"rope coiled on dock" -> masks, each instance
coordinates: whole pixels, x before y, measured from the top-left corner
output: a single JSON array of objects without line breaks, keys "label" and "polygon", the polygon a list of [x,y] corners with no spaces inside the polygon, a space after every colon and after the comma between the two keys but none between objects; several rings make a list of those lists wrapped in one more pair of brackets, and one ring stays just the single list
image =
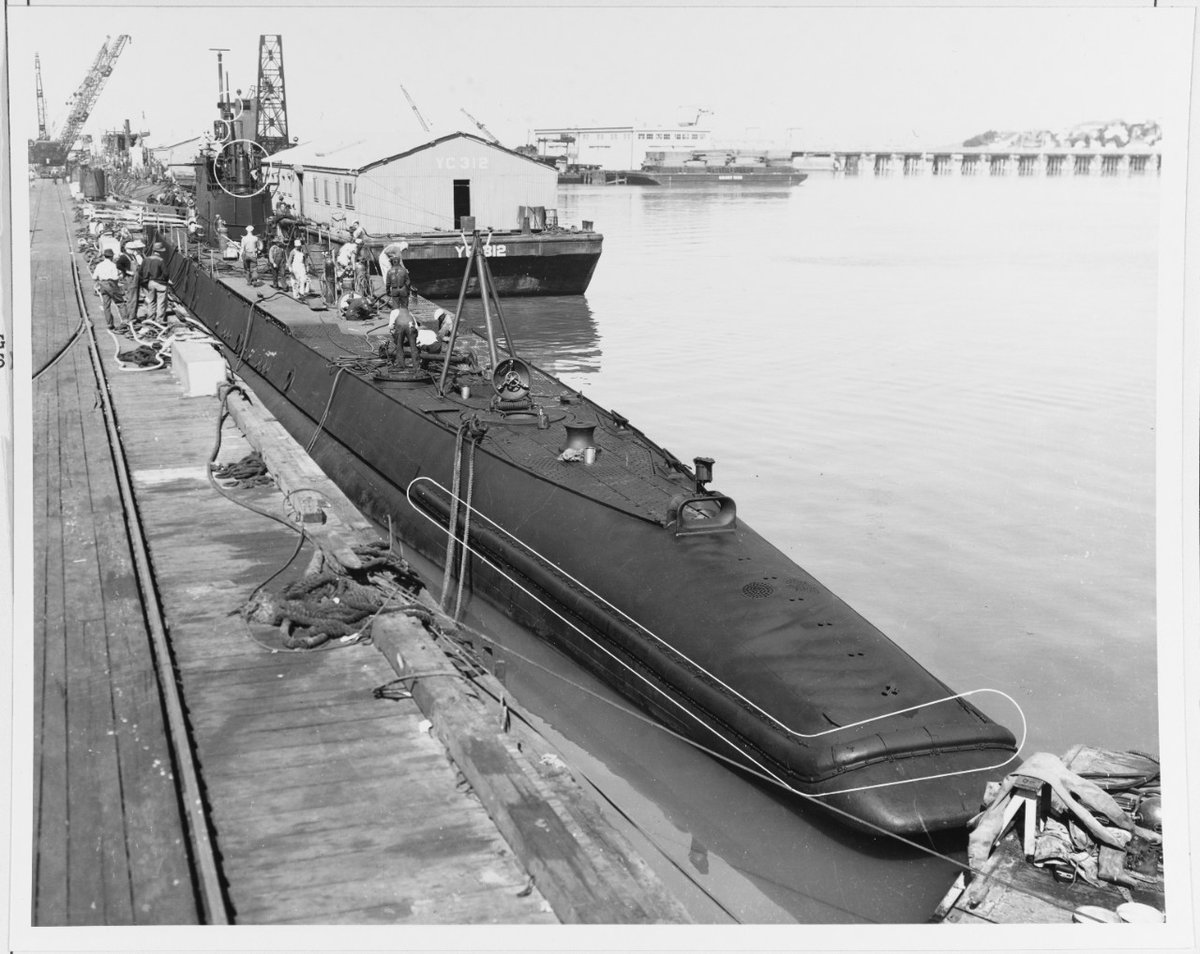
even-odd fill
[{"label": "rope coiled on dock", "polygon": [[233,486],[243,489],[259,486],[272,485],[274,480],[269,473],[267,467],[258,451],[254,451],[236,462],[212,467],[212,475],[221,480],[233,481]]},{"label": "rope coiled on dock", "polygon": [[353,552],[360,562],[358,567],[350,568],[343,566],[327,554],[318,552],[304,577],[286,586],[276,595],[259,590],[243,607],[242,614],[248,620],[278,627],[283,647],[294,650],[309,650],[324,646],[333,639],[364,638],[374,617],[385,611],[402,612],[429,624],[433,616],[427,607],[409,604],[424,584],[405,560],[395,555],[385,543],[378,542],[354,547]]}]

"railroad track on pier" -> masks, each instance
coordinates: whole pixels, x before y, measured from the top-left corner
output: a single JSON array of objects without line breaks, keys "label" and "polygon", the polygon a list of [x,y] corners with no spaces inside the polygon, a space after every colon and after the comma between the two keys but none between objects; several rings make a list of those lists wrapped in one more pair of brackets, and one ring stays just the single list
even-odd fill
[{"label": "railroad track on pier", "polygon": [[[134,562],[140,600],[150,638],[157,681],[174,768],[173,774],[185,829],[181,835],[187,844],[194,890],[199,903],[202,923],[222,925],[231,923],[229,905],[222,884],[220,865],[179,687],[147,543],[144,536],[105,371],[90,318],[75,251],[72,247],[69,252],[75,301],[88,346],[88,351],[106,426],[108,442],[117,479],[129,547]],[[55,192],[69,237],[74,232],[59,191]]]}]

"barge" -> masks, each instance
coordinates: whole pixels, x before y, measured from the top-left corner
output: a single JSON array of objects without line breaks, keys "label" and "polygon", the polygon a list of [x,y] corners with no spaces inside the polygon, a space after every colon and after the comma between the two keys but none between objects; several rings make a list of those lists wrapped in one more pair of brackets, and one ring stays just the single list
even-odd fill
[{"label": "barge", "polygon": [[639,171],[611,171],[605,173],[607,184],[663,186],[730,184],[735,185],[780,185],[787,186],[800,184],[808,178],[808,173],[792,168],[757,166],[645,166]]},{"label": "barge", "polygon": [[[164,257],[180,302],[214,334],[235,371],[361,510],[447,571],[442,599],[481,596],[605,679],[633,702],[704,749],[854,827],[913,837],[962,830],[977,810],[983,784],[1001,776],[1018,748],[1013,734],[917,663],[886,636],[744,522],[731,497],[710,489],[712,461],[699,457],[690,468],[616,412],[604,409],[515,355],[477,234],[464,269],[452,338],[440,356],[423,356],[423,368],[395,373],[363,334],[364,322],[349,322],[279,294],[264,299],[233,270],[215,271],[166,242]],[[487,347],[467,334],[462,322],[466,281],[473,271],[482,289]],[[413,314],[428,317],[433,306],[421,301]]]},{"label": "barge", "polygon": [[[586,223],[584,229],[506,230],[488,232],[481,249],[488,258],[497,291],[504,296],[578,295],[586,292],[602,253],[603,237]],[[365,238],[375,258],[389,243],[403,241],[408,244],[403,259],[415,288],[426,298],[452,299],[458,295],[472,241],[462,233],[441,231]],[[479,297],[478,279],[473,275],[467,286],[467,296]],[[349,241],[349,232],[333,234],[334,241]],[[317,228],[318,234],[328,234]]]}]

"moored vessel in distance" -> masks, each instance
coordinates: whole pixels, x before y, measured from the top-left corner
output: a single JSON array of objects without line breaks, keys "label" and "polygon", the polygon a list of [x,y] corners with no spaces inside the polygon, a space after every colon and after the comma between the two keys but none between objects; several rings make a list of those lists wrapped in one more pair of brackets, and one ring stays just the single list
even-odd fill
[{"label": "moored vessel in distance", "polygon": [[608,184],[646,185],[655,186],[728,184],[741,185],[798,185],[808,178],[808,173],[791,167],[743,166],[647,166],[638,171],[612,171],[604,173]]},{"label": "moored vessel in distance", "polygon": [[[675,185],[698,184],[756,184],[792,185],[802,183],[809,175],[793,166],[790,156],[732,150],[682,152],[648,151],[637,173],[614,173],[627,178],[627,184]],[[644,183],[638,181],[641,176],[649,179]]]},{"label": "moored vessel in distance", "polygon": [[[954,692],[742,520],[731,497],[711,490],[711,462],[699,457],[690,469],[618,413],[602,409],[550,375],[520,360],[505,330],[506,355],[497,348],[498,331],[483,345],[466,341],[461,298],[455,335],[441,353],[421,356],[422,368],[395,374],[368,344],[360,324],[332,318],[287,297],[261,301],[234,270],[219,273],[169,247],[166,262],[184,305],[214,333],[257,395],[367,515],[396,531],[414,548],[469,583],[468,593],[486,597],[543,638],[589,667],[633,701],[720,758],[798,794],[850,824],[912,836],[962,828],[977,809],[985,781],[1000,776],[1017,747],[1012,733]],[[467,261],[486,293],[488,264],[477,237]],[[489,330],[503,314],[482,297]],[[447,541],[468,540],[465,552]]]}]

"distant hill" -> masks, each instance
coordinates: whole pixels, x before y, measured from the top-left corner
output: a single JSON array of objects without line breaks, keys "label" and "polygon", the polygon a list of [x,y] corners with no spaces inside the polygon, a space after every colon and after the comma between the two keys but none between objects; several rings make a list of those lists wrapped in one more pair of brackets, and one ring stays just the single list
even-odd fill
[{"label": "distant hill", "polygon": [[1161,141],[1161,130],[1158,122],[1148,121],[1130,123],[1123,120],[1109,120],[1080,123],[1064,131],[1030,130],[1016,132],[989,130],[963,141],[962,146],[966,148],[988,146],[1020,148],[1124,148],[1131,145],[1154,146]]}]

